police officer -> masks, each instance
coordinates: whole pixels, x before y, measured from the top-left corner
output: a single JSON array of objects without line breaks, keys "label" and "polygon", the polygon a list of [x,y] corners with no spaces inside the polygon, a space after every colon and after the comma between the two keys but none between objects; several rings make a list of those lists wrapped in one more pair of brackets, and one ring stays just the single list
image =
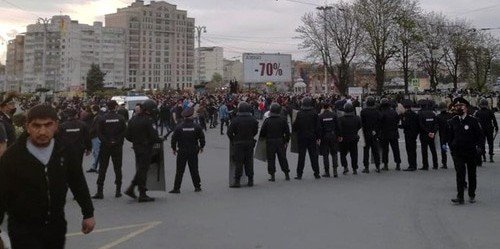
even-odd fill
[{"label": "police officer", "polygon": [[297,175],[294,179],[300,180],[302,178],[305,162],[306,151],[308,151],[312,169],[313,169],[315,178],[317,179],[321,178],[319,170],[318,159],[317,145],[320,141],[321,134],[320,133],[321,127],[320,129],[319,117],[314,108],[313,103],[311,98],[307,97],[303,99],[301,110],[297,113],[297,117],[292,125],[293,132],[297,133],[299,154],[297,168]]},{"label": "police officer", "polygon": [[383,170],[388,171],[388,164],[389,144],[391,148],[394,156],[394,160],[396,163],[396,170],[400,170],[400,166],[401,162],[398,138],[399,138],[398,126],[400,118],[396,111],[391,107],[391,102],[385,98],[381,100],[380,110],[381,108],[381,118],[380,122],[381,132],[380,134],[382,150],[382,161],[384,164]]},{"label": "police officer", "polygon": [[231,122],[228,128],[227,135],[229,137],[230,141],[234,147],[234,160],[236,164],[235,177],[235,182],[229,187],[236,188],[240,188],[240,181],[243,171],[243,167],[245,168],[245,172],[248,179],[248,185],[249,187],[253,186],[253,178],[254,174],[253,167],[253,152],[256,141],[254,138],[258,131],[258,122],[252,114],[251,106],[245,102],[240,102],[238,106],[238,112]]},{"label": "police officer", "polygon": [[205,145],[205,137],[202,129],[199,125],[194,123],[192,117],[194,113],[194,108],[191,107],[183,111],[182,115],[184,119],[182,123],[176,127],[171,140],[171,145],[174,155],[177,155],[176,168],[176,173],[174,187],[169,193],[177,194],[180,193],[180,189],[187,162],[193,183],[196,192],[200,192],[201,190],[200,178],[198,168],[198,154],[203,152],[203,149]]},{"label": "police officer", "polygon": [[130,185],[125,192],[126,195],[134,199],[138,199],[135,193],[135,187],[137,186],[139,190],[139,195],[138,202],[150,202],[155,200],[147,195],[146,192],[147,191],[146,187],[147,173],[152,159],[154,143],[161,141],[156,130],[153,128],[154,121],[153,116],[158,105],[152,100],[147,100],[142,103],[140,112],[129,121],[126,133],[126,139],[132,143],[135,156],[136,166],[136,173]]},{"label": "police officer", "polygon": [[366,108],[362,109],[360,115],[362,123],[362,128],[365,141],[365,145],[363,149],[363,160],[364,168],[363,173],[369,173],[370,149],[374,160],[376,168],[376,172],[379,173],[380,171],[380,160],[379,143],[381,112],[375,107],[376,103],[375,99],[369,95],[366,100]]},{"label": "police officer", "polygon": [[268,172],[270,176],[269,181],[273,182],[275,181],[276,163],[276,156],[277,156],[282,171],[285,175],[285,180],[290,181],[289,172],[289,165],[286,156],[286,151],[287,145],[290,139],[290,130],[287,122],[281,115],[282,108],[279,104],[273,103],[270,107],[270,116],[266,119],[262,125],[259,137],[266,139],[266,153],[268,165]]},{"label": "police officer", "polygon": [[338,164],[337,149],[338,151],[338,137],[340,133],[339,125],[337,115],[331,111],[331,105],[328,103],[323,103],[323,112],[319,115],[321,131],[321,141],[320,148],[322,151],[325,174],[324,173],[323,177],[330,177],[329,166],[329,160],[330,154],[332,157],[333,172],[334,178],[338,176],[337,170]]},{"label": "police officer", "polygon": [[[483,130],[486,140],[488,144],[490,158],[490,162],[494,162],[493,155],[494,157],[494,132],[498,132],[499,128],[494,113],[489,108],[487,99],[481,99],[479,104],[480,108],[475,114],[475,115],[479,122]],[[486,152],[485,145],[482,153],[483,161],[486,162]]]},{"label": "police officer", "polygon": [[432,155],[433,169],[438,169],[438,164],[437,153],[435,145],[435,135],[438,130],[438,121],[435,114],[432,110],[432,104],[429,100],[422,103],[422,108],[419,113],[420,139],[421,143],[422,157],[422,166],[421,170],[429,170],[428,153],[428,147]]},{"label": "police officer", "polygon": [[405,111],[401,116],[401,127],[404,131],[406,152],[407,152],[409,165],[407,169],[404,169],[404,171],[413,171],[417,170],[417,139],[420,132],[419,121],[418,116],[412,109],[412,102],[409,100],[403,102],[403,104]]},{"label": "police officer", "polygon": [[467,114],[469,105],[468,101],[460,97],[460,98],[455,99],[455,111],[456,115],[448,122],[449,126],[448,143],[450,147],[456,171],[457,197],[451,200],[455,204],[464,204],[464,199],[465,177],[467,173],[469,186],[468,187],[469,203],[475,203],[476,177],[476,158],[479,153],[481,153],[481,146],[484,145],[484,136],[478,120],[475,118]]},{"label": "police officer", "polygon": [[447,169],[447,152],[449,149],[449,147],[447,143],[448,142],[447,138],[449,131],[448,121],[454,116],[450,111],[449,113],[448,107],[445,102],[441,102],[439,105],[440,112],[437,116],[438,123],[439,129],[440,144],[441,150],[441,157],[442,167],[443,169]]},{"label": "police officer", "polygon": [[347,154],[350,154],[351,160],[351,166],[353,170],[353,174],[356,175],[358,166],[358,149],[357,145],[359,141],[358,131],[362,128],[361,121],[360,117],[355,114],[355,109],[352,104],[346,103],[343,108],[345,114],[339,118],[340,141],[340,145],[341,163],[344,168],[343,174],[347,174],[349,170],[348,171],[347,158],[346,160]]},{"label": "police officer", "polygon": [[111,156],[115,174],[115,182],[116,188],[115,197],[119,198],[123,195],[121,194],[122,174],[122,163],[123,145],[126,128],[126,122],[122,115],[121,115],[116,112],[117,102],[113,100],[107,102],[108,111],[99,122],[97,129],[97,134],[101,143],[100,153],[101,158],[99,171],[99,175],[97,181],[97,193],[91,198],[98,199],[103,199],[103,190],[107,169],[109,165],[109,161]]},{"label": "police officer", "polygon": [[86,124],[78,119],[78,114],[77,110],[73,108],[66,109],[66,114],[68,118],[65,122],[60,125],[59,130],[59,138],[62,144],[68,153],[69,156],[75,156],[74,160],[79,167],[82,167],[83,156],[84,154],[89,155],[92,149],[92,144],[90,138],[89,130]]},{"label": "police officer", "polygon": [[7,136],[7,146],[10,147],[15,142],[16,138],[15,132],[15,128],[13,124],[12,118],[16,111],[15,101],[14,103],[15,94],[11,93],[13,94],[8,94],[4,97],[3,101],[0,102],[0,123],[2,123],[5,129]]}]

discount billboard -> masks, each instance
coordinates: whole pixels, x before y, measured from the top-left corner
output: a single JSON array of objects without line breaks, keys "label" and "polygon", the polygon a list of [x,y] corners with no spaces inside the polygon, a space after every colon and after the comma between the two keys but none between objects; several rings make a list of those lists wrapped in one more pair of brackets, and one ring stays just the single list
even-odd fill
[{"label": "discount billboard", "polygon": [[276,83],[283,82],[292,82],[292,67],[291,62],[292,58],[290,54],[264,54],[244,53],[243,56],[244,78],[244,83],[253,83],[272,82]]}]

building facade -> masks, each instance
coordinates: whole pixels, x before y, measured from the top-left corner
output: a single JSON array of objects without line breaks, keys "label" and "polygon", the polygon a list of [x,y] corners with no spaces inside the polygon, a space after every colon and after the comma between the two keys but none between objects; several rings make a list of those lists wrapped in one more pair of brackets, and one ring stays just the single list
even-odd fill
[{"label": "building facade", "polygon": [[6,72],[5,71],[6,78],[5,85],[3,89],[8,92],[11,91],[21,92],[21,85],[23,81],[24,59],[24,45],[25,39],[24,35],[17,35],[14,39],[10,40],[7,45]]},{"label": "building facade", "polygon": [[148,4],[138,0],[127,7],[118,9],[116,13],[105,15],[105,27],[121,28],[125,30],[126,47],[126,84],[127,88],[144,89],[191,89],[193,85],[194,59],[194,19],[187,17],[187,10],[177,10],[177,6],[162,1],[158,2],[152,1]]},{"label": "building facade", "polygon": [[195,70],[194,83],[198,84],[211,81],[214,74],[219,74],[222,78],[224,74],[224,68],[223,47],[202,47],[195,50]]},{"label": "building facade", "polygon": [[243,64],[241,61],[237,60],[224,60],[223,80],[225,84],[231,83],[229,82],[232,81],[236,81],[241,84],[243,84]]}]

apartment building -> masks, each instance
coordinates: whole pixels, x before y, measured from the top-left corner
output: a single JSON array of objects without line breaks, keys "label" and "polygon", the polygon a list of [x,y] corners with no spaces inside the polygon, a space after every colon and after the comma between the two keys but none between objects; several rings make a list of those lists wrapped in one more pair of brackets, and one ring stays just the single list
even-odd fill
[{"label": "apartment building", "polygon": [[21,85],[23,81],[24,53],[24,35],[17,35],[14,39],[8,41],[7,48],[7,53],[5,75],[5,85],[3,89],[8,92],[11,91],[21,92]]}]

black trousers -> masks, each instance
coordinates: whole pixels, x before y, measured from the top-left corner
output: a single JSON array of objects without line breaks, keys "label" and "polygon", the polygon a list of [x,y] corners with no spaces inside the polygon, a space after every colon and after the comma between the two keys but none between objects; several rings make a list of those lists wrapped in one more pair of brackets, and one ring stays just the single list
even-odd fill
[{"label": "black trousers", "polygon": [[436,152],[435,142],[433,138],[429,138],[427,134],[421,134],[420,136],[422,155],[422,160],[423,168],[429,168],[428,155],[427,147],[430,151],[432,156],[433,167],[438,167],[437,150]]},{"label": "black trousers", "polygon": [[227,119],[221,119],[220,129],[221,135],[223,132],[224,125],[228,126],[229,124],[229,118],[225,118]]},{"label": "black trousers", "polygon": [[249,179],[253,179],[254,174],[253,165],[253,160],[254,142],[250,142],[246,143],[240,143],[234,145],[234,161],[236,165],[235,174],[235,179],[239,181],[243,173],[243,167],[245,170],[245,174]]},{"label": "black trousers", "polygon": [[151,162],[153,154],[153,145],[134,145],[133,147],[135,156],[136,166],[136,173],[133,179],[132,184],[134,186],[138,186],[139,192],[146,192],[146,187],[147,173],[149,169]]},{"label": "black trousers", "polygon": [[417,167],[417,136],[405,136],[405,144],[408,160],[409,168],[414,169],[418,168]]},{"label": "black trousers", "polygon": [[330,173],[330,155],[332,156],[332,160],[333,168],[336,169],[339,165],[338,159],[337,152],[338,145],[334,138],[327,138],[322,141],[321,142],[321,148],[323,156],[323,166],[325,170],[325,173]]},{"label": "black trousers", "polygon": [[466,184],[465,179],[467,174],[468,178],[468,193],[469,197],[475,197],[475,192],[477,185],[476,168],[477,170],[476,159],[476,153],[474,152],[470,154],[456,154],[452,155],[454,163],[456,172],[457,198],[462,199],[464,198],[464,191]]},{"label": "black trousers", "polygon": [[276,170],[276,157],[277,155],[278,159],[282,172],[287,173],[291,170],[289,170],[289,165],[286,156],[286,150],[285,145],[282,139],[267,139],[266,142],[266,152],[268,164],[268,172],[270,175],[275,174]]},{"label": "black trousers", "polygon": [[447,166],[447,151],[443,148],[446,144],[447,146],[447,141],[443,138],[440,137],[441,154],[441,160],[442,166]]},{"label": "black trousers", "polygon": [[346,168],[347,169],[348,168],[347,155],[348,154],[350,154],[351,160],[351,166],[353,170],[357,170],[358,168],[358,146],[357,148],[358,141],[356,140],[354,141],[344,141],[340,143],[340,151],[341,163],[342,167]]},{"label": "black trousers", "polygon": [[199,119],[199,124],[202,128],[203,129],[206,131],[207,129],[206,123],[206,119],[205,116],[199,116],[198,121]]},{"label": "black trousers", "polygon": [[197,188],[201,187],[200,183],[201,181],[198,169],[198,152],[186,153],[188,152],[179,152],[177,156],[176,163],[176,174],[174,184],[174,189],[180,189],[182,182],[183,176],[186,168],[186,164],[188,164],[191,177],[194,187]]},{"label": "black trousers", "polygon": [[110,158],[112,159],[113,166],[115,174],[115,184],[120,187],[122,183],[122,163],[123,145],[121,144],[110,146],[105,145],[101,144],[100,152],[101,158],[99,171],[99,175],[97,181],[97,185],[101,188],[104,184],[105,180]]},{"label": "black trousers", "polygon": [[372,155],[377,169],[378,168],[380,167],[380,160],[379,143],[375,137],[373,136],[366,136],[365,134],[365,143],[366,143],[363,149],[363,163],[365,168],[368,168],[370,163],[370,149],[372,153]]},{"label": "black trousers", "polygon": [[308,152],[312,168],[315,176],[319,176],[320,173],[319,170],[318,156],[316,140],[312,139],[303,139],[299,138],[298,141],[298,147],[299,151],[297,169],[297,176],[301,177],[303,175],[303,171],[305,166],[305,160],[306,152]]},{"label": "black trousers", "polygon": [[382,161],[384,164],[388,164],[389,144],[391,148],[393,153],[395,163],[397,164],[401,164],[401,162],[399,146],[398,138],[383,138],[381,139],[382,153]]},{"label": "black trousers", "polygon": [[[484,132],[485,136],[487,145],[488,143],[489,155],[494,155],[494,135],[493,130],[489,131],[486,131]],[[485,151],[486,146],[484,146],[483,155],[486,155],[486,149]]]},{"label": "black trousers", "polygon": [[22,224],[17,222],[12,219],[9,219],[8,229],[9,237],[11,243],[12,249],[64,249],[66,240],[65,236],[67,230],[65,221],[57,222],[49,222],[46,226],[35,225],[37,226]]}]

